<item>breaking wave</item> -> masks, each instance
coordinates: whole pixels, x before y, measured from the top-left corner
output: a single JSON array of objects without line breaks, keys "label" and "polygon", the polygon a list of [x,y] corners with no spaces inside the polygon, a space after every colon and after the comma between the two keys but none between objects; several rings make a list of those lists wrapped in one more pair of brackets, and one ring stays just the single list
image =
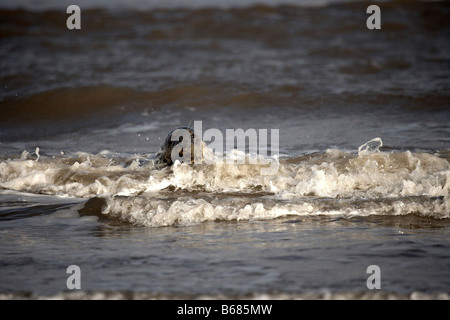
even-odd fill
[{"label": "breaking wave", "polygon": [[79,213],[87,213],[151,227],[194,224],[209,221],[221,221],[267,219],[290,216],[332,215],[349,217],[375,215],[401,215],[414,214],[435,219],[450,219],[450,164],[445,155],[416,152],[380,152],[381,139],[377,138],[360,147],[358,154],[332,149],[319,153],[280,159],[278,173],[270,176],[260,175],[261,164],[222,163],[191,165],[177,163],[170,168],[156,169],[153,161],[138,155],[119,157],[105,151],[98,154],[77,153],[71,156],[51,157],[41,156],[38,149],[33,153],[24,152],[20,157],[3,160],[0,164],[0,187],[5,189],[70,198],[87,199]]}]

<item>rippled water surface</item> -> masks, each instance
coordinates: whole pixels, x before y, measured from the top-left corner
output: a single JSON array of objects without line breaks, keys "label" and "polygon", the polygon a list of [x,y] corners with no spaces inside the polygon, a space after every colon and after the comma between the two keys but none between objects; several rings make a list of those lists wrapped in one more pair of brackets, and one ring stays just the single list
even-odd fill
[{"label": "rippled water surface", "polygon": [[[125,5],[120,2],[81,4],[82,30],[66,29],[66,3],[46,1],[39,9],[26,0],[21,8],[3,3],[0,10],[0,296],[5,297],[67,297],[67,266],[79,265],[82,276],[82,294],[99,293],[104,299],[115,293],[121,298],[176,297],[340,297],[418,297],[447,298],[450,291],[450,126],[450,18],[449,2],[381,2],[382,30],[367,30],[367,3],[330,1],[318,6],[306,1],[224,3],[207,6],[199,0],[188,4],[132,1]],[[264,164],[220,163],[222,154],[216,149],[205,149],[205,159],[217,160],[196,165],[180,164],[161,169],[153,161],[168,133],[176,127],[190,125],[201,120],[203,130],[218,129],[226,146],[226,129],[278,129],[279,133],[279,154],[266,155],[277,164],[277,171],[270,175],[261,174]],[[380,266],[381,290],[368,290],[369,265]],[[224,148],[225,153],[240,153]]]}]

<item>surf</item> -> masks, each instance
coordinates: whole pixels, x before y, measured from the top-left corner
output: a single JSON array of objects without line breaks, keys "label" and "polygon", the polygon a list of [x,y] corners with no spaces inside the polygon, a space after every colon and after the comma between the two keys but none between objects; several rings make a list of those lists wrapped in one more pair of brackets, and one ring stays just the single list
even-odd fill
[{"label": "surf", "polygon": [[[105,152],[97,154],[79,153],[57,157],[46,157],[42,150],[34,153],[24,153],[19,157],[0,161],[0,188],[22,192],[85,200],[87,209],[95,203],[95,214],[129,223],[153,227],[196,224],[208,221],[231,221],[275,219],[280,217],[322,215],[349,217],[375,215],[385,216],[414,214],[435,219],[450,219],[450,166],[448,157],[421,152],[392,152],[380,151],[381,139],[370,142],[371,148],[358,148],[359,152],[348,152],[336,149],[294,157],[285,157],[280,159],[278,172],[271,176],[260,175],[261,164],[235,163],[190,164],[176,162],[172,167],[158,168],[154,160],[137,155],[119,156]],[[96,202],[89,199],[101,199]]]}]

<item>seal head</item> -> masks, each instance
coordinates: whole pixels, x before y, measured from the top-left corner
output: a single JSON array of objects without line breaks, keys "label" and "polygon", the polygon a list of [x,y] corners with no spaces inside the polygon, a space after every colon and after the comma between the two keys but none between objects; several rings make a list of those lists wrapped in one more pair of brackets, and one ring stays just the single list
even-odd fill
[{"label": "seal head", "polygon": [[[164,143],[159,152],[157,153],[155,163],[161,165],[172,166],[175,160],[179,159],[181,163],[187,161],[182,160],[187,158],[189,163],[193,164],[196,159],[198,159],[198,154],[201,160],[202,148],[202,141],[195,137],[194,130],[188,127],[179,127],[170,132],[166,138]],[[179,149],[176,159],[173,159],[173,155],[174,147],[182,143],[183,143],[183,147],[180,146],[176,149]],[[184,142],[183,137],[187,135],[191,136],[190,137],[190,143]],[[198,150],[194,150],[197,149],[193,146],[199,146]],[[185,134],[184,136],[179,134],[180,132]],[[186,156],[183,155],[186,151]]]}]

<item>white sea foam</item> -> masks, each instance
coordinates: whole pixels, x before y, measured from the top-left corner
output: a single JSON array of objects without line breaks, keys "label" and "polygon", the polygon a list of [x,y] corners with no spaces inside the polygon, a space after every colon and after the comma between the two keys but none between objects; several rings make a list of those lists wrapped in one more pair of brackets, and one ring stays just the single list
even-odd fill
[{"label": "white sea foam", "polygon": [[361,215],[399,215],[412,213],[437,219],[450,218],[450,165],[447,159],[427,153],[399,152],[380,152],[376,146],[373,152],[360,150],[359,155],[334,149],[297,158],[287,158],[280,162],[280,167],[276,175],[266,176],[260,174],[261,164],[228,164],[224,163],[195,165],[179,164],[160,170],[156,169],[151,161],[143,165],[138,157],[111,157],[111,155],[78,153],[72,157],[47,158],[41,155],[37,162],[36,157],[25,153],[19,158],[0,162],[0,187],[19,191],[79,198],[104,198],[103,214],[133,223],[149,226],[188,225],[205,221],[268,219],[291,215],[338,215],[351,217]]}]

